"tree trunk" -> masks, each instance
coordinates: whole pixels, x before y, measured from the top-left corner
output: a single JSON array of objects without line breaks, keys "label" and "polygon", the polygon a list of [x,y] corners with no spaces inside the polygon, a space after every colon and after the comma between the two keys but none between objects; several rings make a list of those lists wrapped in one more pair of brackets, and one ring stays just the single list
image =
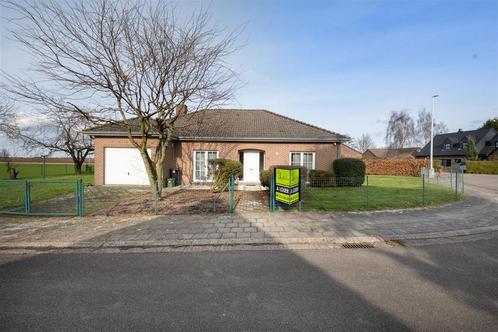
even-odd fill
[{"label": "tree trunk", "polygon": [[145,167],[148,177],[152,193],[154,213],[158,213],[158,202],[160,194],[159,189],[157,173],[155,166],[147,152],[146,146],[145,149],[139,148],[140,153],[144,162]]},{"label": "tree trunk", "polygon": [[76,175],[81,175],[82,171],[82,162],[80,161],[74,161],[74,170]]}]

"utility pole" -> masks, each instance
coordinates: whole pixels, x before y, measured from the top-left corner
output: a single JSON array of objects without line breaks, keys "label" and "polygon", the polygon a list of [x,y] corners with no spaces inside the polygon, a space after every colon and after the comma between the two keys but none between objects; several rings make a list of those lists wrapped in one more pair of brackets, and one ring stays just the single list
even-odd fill
[{"label": "utility pole", "polygon": [[433,149],[434,126],[434,115],[435,103],[435,99],[440,96],[438,95],[433,95],[432,98],[431,118],[431,129],[430,148],[430,157],[429,174],[429,178],[434,178]]}]

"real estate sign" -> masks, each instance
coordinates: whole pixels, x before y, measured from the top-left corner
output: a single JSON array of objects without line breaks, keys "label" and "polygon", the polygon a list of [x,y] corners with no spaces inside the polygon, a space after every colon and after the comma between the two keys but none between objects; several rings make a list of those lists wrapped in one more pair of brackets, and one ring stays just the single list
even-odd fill
[{"label": "real estate sign", "polygon": [[275,200],[288,204],[292,204],[300,201],[300,168],[287,167],[283,168],[276,167],[274,175],[275,181]]}]

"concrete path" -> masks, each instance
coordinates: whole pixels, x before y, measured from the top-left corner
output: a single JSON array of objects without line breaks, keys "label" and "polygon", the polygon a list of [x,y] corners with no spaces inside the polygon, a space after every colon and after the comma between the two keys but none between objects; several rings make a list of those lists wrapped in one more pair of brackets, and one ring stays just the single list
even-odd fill
[{"label": "concrete path", "polygon": [[346,213],[270,213],[266,212],[229,215],[192,215],[149,217],[113,217],[84,220],[76,218],[63,220],[59,219],[48,219],[41,221],[12,220],[0,222],[0,249],[13,251],[34,249],[39,250],[63,248],[93,251],[159,247],[177,248],[219,246],[252,245],[289,245],[334,246],[352,242],[363,242],[374,243],[392,240],[424,239],[471,235],[498,231],[498,206],[495,201],[471,195],[465,201],[434,208],[425,208],[393,211]]}]

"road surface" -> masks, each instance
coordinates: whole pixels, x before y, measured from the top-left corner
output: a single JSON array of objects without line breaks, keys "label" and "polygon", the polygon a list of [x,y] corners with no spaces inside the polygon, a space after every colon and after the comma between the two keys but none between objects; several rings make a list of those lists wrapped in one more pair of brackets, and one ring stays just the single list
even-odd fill
[{"label": "road surface", "polygon": [[222,252],[86,254],[43,254],[32,256],[0,256],[0,325],[3,331],[54,330],[207,330],[215,331],[256,330],[344,330],[444,330],[495,331],[498,324],[498,239],[490,238],[484,240],[450,244],[374,249],[231,251]]}]

